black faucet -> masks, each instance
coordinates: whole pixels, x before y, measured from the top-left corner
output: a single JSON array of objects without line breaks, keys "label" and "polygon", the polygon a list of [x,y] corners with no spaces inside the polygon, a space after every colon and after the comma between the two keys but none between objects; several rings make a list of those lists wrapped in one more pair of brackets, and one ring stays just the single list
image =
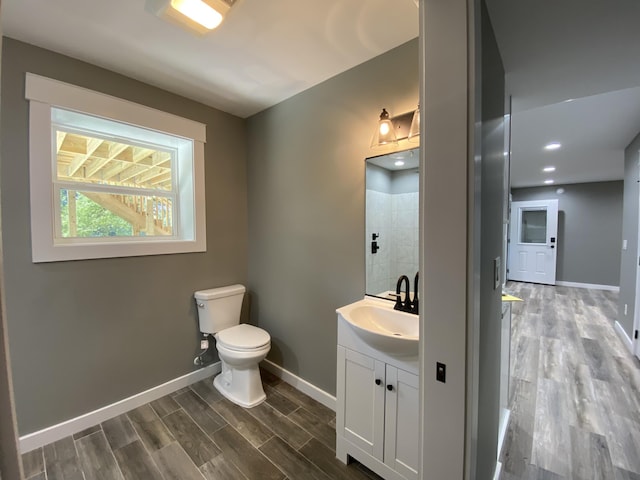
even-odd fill
[{"label": "black faucet", "polygon": [[[396,289],[396,301],[393,309],[406,312],[412,312],[412,304],[410,296],[410,285],[409,278],[405,275],[403,275],[398,278]],[[401,288],[403,283],[405,288],[404,296],[404,300],[401,292]]]},{"label": "black faucet", "polygon": [[411,303],[411,313],[418,314],[419,314],[419,300],[418,296],[419,278],[419,272],[417,272],[414,278],[414,295],[413,300]]},{"label": "black faucet", "polygon": [[[418,296],[419,276],[419,272],[417,272],[414,278],[414,291],[413,300],[411,299],[410,292],[410,283],[409,278],[405,275],[400,276],[397,282],[395,298],[397,298],[393,309],[415,314],[419,314],[419,301]],[[402,294],[401,290],[404,283],[405,290]],[[404,292],[404,301],[403,298],[403,294]]]}]

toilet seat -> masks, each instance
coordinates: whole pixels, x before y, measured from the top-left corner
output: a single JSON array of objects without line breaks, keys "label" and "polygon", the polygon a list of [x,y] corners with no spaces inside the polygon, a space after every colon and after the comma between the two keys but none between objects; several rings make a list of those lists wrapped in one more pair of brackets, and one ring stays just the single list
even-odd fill
[{"label": "toilet seat", "polygon": [[270,335],[263,329],[247,324],[240,324],[233,327],[222,330],[215,335],[218,344],[230,350],[239,351],[251,351],[261,349],[270,344]]}]

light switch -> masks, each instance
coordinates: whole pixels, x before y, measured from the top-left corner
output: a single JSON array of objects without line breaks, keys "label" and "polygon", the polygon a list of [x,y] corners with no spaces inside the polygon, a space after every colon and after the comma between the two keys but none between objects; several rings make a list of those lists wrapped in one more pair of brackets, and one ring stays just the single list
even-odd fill
[{"label": "light switch", "polygon": [[436,364],[436,380],[443,383],[446,383],[446,365],[442,363],[438,362]]},{"label": "light switch", "polygon": [[627,241],[628,240],[624,239],[622,245],[622,250],[627,250]]},{"label": "light switch", "polygon": [[501,283],[500,277],[501,265],[501,258],[497,256],[494,260],[494,290],[499,288]]}]

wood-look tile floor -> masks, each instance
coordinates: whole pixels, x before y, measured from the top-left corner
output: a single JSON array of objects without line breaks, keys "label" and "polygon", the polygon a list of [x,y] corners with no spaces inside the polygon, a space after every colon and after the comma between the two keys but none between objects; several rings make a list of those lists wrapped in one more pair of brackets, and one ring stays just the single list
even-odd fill
[{"label": "wood-look tile floor", "polygon": [[356,462],[346,466],[335,458],[335,416],[334,412],[265,371],[261,372],[268,399],[256,408],[244,409],[224,399],[212,385],[212,377],[197,383],[84,431],[22,455],[26,478],[30,480],[235,480],[334,479],[363,480],[380,479],[375,474]]},{"label": "wood-look tile floor", "polygon": [[510,396],[511,418],[502,454],[503,469],[502,480],[525,479],[571,479],[606,480],[640,479],[640,364],[628,351],[614,330],[614,324],[617,317],[617,293],[606,291],[512,282],[505,289],[524,300],[513,304],[512,321]]}]

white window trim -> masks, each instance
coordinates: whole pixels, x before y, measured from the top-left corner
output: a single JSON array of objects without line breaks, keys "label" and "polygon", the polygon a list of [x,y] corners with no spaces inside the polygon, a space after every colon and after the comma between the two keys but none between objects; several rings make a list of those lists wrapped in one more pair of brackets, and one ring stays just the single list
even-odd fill
[{"label": "white window trim", "polygon": [[[26,73],[25,96],[30,102],[30,124],[29,143],[32,256],[34,263],[86,259],[198,252],[206,252],[204,156],[204,144],[206,140],[206,125],[145,106],[31,73]],[[181,239],[172,238],[168,239],[147,237],[143,240],[113,239],[100,243],[68,244],[55,243],[54,229],[54,187],[51,155],[53,150],[51,130],[51,106],[76,111],[146,128],[193,140],[193,168],[181,170],[179,182],[192,181],[193,209],[181,202],[180,221],[184,230]]]}]

